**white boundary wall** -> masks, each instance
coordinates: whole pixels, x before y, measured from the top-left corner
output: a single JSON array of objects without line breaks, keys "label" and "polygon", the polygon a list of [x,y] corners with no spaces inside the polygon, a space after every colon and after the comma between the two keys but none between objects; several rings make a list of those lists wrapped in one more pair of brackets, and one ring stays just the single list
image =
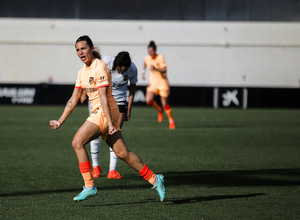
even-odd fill
[{"label": "white boundary wall", "polygon": [[[79,36],[88,34],[104,55],[115,55],[120,51],[125,50],[129,51],[133,60],[141,73],[144,58],[147,54],[147,46],[150,40],[155,40],[158,46],[158,52],[163,54],[167,62],[169,79],[171,86],[225,86],[298,88],[300,83],[300,22],[218,22],[196,21],[164,21],[100,20],[52,19],[30,19],[0,18],[0,83],[38,83],[47,82],[49,76],[53,77],[55,83],[62,84],[71,84],[75,83],[77,72],[83,65],[77,56],[74,47],[74,43]],[[139,75],[139,85],[147,85],[149,81],[143,81]]]}]

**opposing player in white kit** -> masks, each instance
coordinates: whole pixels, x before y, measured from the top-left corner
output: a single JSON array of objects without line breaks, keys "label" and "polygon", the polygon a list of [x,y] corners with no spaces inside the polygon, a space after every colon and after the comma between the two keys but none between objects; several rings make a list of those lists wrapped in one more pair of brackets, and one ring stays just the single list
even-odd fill
[{"label": "opposing player in white kit", "polygon": [[[112,83],[113,89],[112,94],[118,105],[120,113],[119,121],[120,128],[122,128],[123,122],[130,120],[132,105],[136,89],[136,84],[138,80],[137,75],[137,69],[135,64],[131,60],[129,53],[124,51],[115,56],[102,56],[102,61],[104,61],[111,71],[112,79]],[[91,153],[93,169],[92,177],[99,177],[101,172],[99,165],[99,154],[101,137],[90,142]],[[118,158],[110,147],[110,161],[109,172],[107,178],[112,179],[122,179],[121,175],[116,171],[116,169]],[[128,104],[126,99],[127,97],[127,90],[129,90]],[[90,102],[89,103],[89,110],[91,114]],[[82,103],[85,98],[83,94],[82,99]],[[128,81],[130,82],[129,89],[128,88]]]}]

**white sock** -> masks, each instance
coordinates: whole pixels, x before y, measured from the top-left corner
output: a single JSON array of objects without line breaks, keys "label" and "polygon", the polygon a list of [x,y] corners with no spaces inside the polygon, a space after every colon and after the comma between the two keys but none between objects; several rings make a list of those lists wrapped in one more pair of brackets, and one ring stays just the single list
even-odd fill
[{"label": "white sock", "polygon": [[113,149],[110,148],[110,162],[109,171],[114,170],[116,170],[117,162],[118,162],[118,158],[115,154],[113,150]]},{"label": "white sock", "polygon": [[93,167],[95,166],[99,166],[99,153],[100,147],[101,137],[98,137],[100,138],[91,141],[90,144],[91,155],[92,159],[92,163]]}]

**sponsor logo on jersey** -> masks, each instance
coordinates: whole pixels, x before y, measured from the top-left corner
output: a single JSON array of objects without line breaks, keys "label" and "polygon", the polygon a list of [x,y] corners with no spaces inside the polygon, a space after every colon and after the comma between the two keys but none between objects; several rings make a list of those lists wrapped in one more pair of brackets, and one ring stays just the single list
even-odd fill
[{"label": "sponsor logo on jersey", "polygon": [[113,83],[112,84],[113,89],[117,89],[121,87],[122,85],[123,84]]},{"label": "sponsor logo on jersey", "polygon": [[84,90],[88,93],[92,93],[98,91],[98,89],[96,88],[85,88],[82,90]]}]

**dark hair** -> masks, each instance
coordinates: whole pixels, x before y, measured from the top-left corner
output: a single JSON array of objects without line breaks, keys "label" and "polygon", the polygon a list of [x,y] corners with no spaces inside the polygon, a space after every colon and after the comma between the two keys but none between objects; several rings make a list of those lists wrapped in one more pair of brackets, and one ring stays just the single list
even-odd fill
[{"label": "dark hair", "polygon": [[148,48],[152,47],[155,52],[157,48],[157,47],[154,41],[150,41],[149,46],[148,44]]},{"label": "dark hair", "polygon": [[94,47],[94,45],[92,41],[89,36],[85,35],[82,35],[84,36],[80,36],[76,41],[75,44],[81,41],[86,41],[86,42],[89,47],[94,49],[93,52],[93,55],[97,58],[101,60],[101,55],[99,51],[95,50]]},{"label": "dark hair", "polygon": [[115,71],[118,65],[120,67],[122,66],[126,66],[124,67],[129,68],[131,64],[131,59],[129,53],[126,51],[121,51],[123,52],[119,52],[117,56],[116,55],[115,59],[113,63],[113,66],[112,71]]}]

